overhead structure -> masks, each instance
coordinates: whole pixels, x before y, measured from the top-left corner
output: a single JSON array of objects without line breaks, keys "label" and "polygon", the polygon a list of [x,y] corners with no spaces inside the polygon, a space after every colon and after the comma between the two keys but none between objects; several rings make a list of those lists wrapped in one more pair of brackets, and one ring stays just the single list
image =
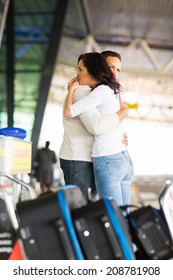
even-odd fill
[{"label": "overhead structure", "polygon": [[[109,5],[104,1],[97,1],[83,0],[81,1],[70,1],[69,4],[62,40],[60,52],[55,73],[56,78],[54,77],[52,85],[51,97],[53,96],[62,102],[62,84],[58,86],[58,76],[63,76],[63,70],[68,66],[75,67],[77,58],[80,53],[90,51],[102,51],[108,49],[118,51],[122,57],[122,72],[120,78],[125,90],[130,107],[135,110],[130,110],[130,117],[136,119],[145,120],[162,123],[163,125],[172,124],[173,120],[173,85],[172,81],[173,77],[173,31],[172,27],[173,23],[173,0],[164,1],[162,0],[156,1],[152,0],[138,1],[121,0],[115,1],[109,1]],[[63,80],[66,85],[68,80]],[[75,75],[75,68],[73,68],[73,72]]]}]

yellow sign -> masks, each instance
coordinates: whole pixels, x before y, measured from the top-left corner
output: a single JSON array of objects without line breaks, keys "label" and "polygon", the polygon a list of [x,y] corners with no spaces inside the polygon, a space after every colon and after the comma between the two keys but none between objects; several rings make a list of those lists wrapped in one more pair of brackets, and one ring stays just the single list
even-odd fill
[{"label": "yellow sign", "polygon": [[31,159],[32,147],[31,142],[28,142],[17,138],[0,136],[0,173],[5,174],[31,173]]}]

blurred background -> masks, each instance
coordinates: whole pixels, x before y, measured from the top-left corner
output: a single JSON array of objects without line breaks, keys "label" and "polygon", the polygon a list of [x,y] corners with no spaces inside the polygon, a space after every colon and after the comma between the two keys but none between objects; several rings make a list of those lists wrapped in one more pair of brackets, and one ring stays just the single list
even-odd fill
[{"label": "blurred background", "polygon": [[[135,177],[134,182],[139,190],[157,193],[164,185],[165,180],[173,178],[173,51],[173,0],[65,0],[61,1],[55,0],[0,0],[0,127],[13,126],[24,128],[27,132],[27,140],[32,142],[32,151],[33,157],[37,148],[44,146],[47,139],[51,144],[50,148],[58,155],[63,135],[62,114],[63,104],[66,97],[68,81],[75,75],[77,58],[82,52],[112,50],[120,53],[122,57],[122,68],[120,79],[124,89],[130,109],[127,125],[127,133],[129,137],[129,150],[134,162],[135,170]],[[57,164],[56,173],[57,177],[62,175]]]}]

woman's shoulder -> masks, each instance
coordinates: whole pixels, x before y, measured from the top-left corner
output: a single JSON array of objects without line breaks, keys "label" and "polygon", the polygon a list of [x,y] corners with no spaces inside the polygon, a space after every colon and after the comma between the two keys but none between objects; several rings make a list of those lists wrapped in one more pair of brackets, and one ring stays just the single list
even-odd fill
[{"label": "woman's shoulder", "polygon": [[100,84],[99,86],[98,84],[98,87],[103,88],[111,89],[110,88],[109,86],[104,84]]},{"label": "woman's shoulder", "polygon": [[107,85],[102,84],[98,86],[94,89],[101,95],[101,93],[104,97],[106,94],[106,96],[110,94],[112,95],[114,93],[113,89],[112,89]]},{"label": "woman's shoulder", "polygon": [[95,90],[104,91],[110,91],[111,93],[112,89],[107,85],[101,84],[102,85],[98,85],[95,89]]}]

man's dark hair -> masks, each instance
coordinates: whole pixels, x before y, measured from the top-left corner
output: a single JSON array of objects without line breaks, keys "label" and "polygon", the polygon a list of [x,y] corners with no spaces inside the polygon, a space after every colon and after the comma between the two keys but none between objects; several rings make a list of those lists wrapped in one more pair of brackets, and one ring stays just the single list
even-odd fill
[{"label": "man's dark hair", "polygon": [[89,53],[81,54],[78,59],[78,64],[80,60],[82,60],[84,65],[87,69],[90,75],[95,78],[98,82],[97,86],[102,84],[107,85],[112,89],[113,89],[116,95],[119,91],[120,85],[118,81],[116,79],[106,61],[105,57],[101,54],[97,52],[91,52]]},{"label": "man's dark hair", "polygon": [[105,57],[105,58],[109,56],[114,57],[120,58],[119,59],[121,62],[121,55],[118,53],[114,51],[106,50],[108,51],[104,51],[100,53]]}]

